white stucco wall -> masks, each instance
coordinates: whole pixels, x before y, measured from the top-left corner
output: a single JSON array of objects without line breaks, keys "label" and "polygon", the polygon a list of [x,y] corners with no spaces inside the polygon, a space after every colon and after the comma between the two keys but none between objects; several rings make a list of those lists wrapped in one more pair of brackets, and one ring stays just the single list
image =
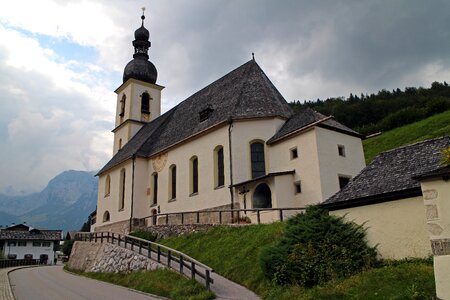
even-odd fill
[{"label": "white stucco wall", "polygon": [[54,253],[53,248],[54,242],[49,240],[50,246],[46,247],[42,246],[43,241],[35,241],[41,243],[41,247],[33,246],[33,241],[26,241],[26,246],[18,246],[18,241],[15,240],[16,246],[8,246],[8,241],[5,241],[4,252],[5,256],[8,256],[8,254],[13,254],[17,255],[16,259],[24,259],[24,255],[28,254],[32,254],[34,259],[40,259],[40,255],[44,254],[48,255],[48,259],[47,264],[53,264],[54,260]]},{"label": "white stucco wall", "polygon": [[[340,190],[339,183],[339,175],[346,176],[352,178],[356,176],[365,166],[365,159],[361,139],[356,137],[323,128],[317,127],[314,130],[316,135],[318,162],[318,166],[320,170],[320,180],[322,201],[326,200]],[[338,150],[338,145],[341,145],[345,147],[345,157],[339,155]]]},{"label": "white stucco wall", "polygon": [[426,229],[426,222],[425,211],[422,197],[415,197],[369,205],[332,211],[329,213],[339,216],[344,216],[348,220],[364,226],[367,230],[367,238],[370,245],[373,246],[377,245],[378,252],[381,258],[388,259],[399,259],[411,257],[425,258],[431,255],[431,248],[430,243]]},{"label": "white stucco wall", "polygon": [[[131,159],[109,171],[99,176],[99,184],[98,193],[96,226],[102,226],[114,222],[128,220],[131,214],[131,194],[132,172],[132,161]],[[125,169],[126,174],[125,179],[126,182],[124,208],[119,211],[120,183],[120,173],[122,169]],[[109,174],[111,179],[110,194],[105,196],[105,181],[108,174]],[[106,210],[110,213],[110,222],[103,222],[103,217]]]}]

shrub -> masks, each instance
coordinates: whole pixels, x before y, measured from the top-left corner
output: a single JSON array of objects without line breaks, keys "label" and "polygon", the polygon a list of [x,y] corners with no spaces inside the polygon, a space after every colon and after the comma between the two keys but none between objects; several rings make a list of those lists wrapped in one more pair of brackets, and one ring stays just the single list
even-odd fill
[{"label": "shrub", "polygon": [[62,247],[62,252],[69,257],[70,257],[70,256],[74,242],[74,240],[65,240]]},{"label": "shrub", "polygon": [[311,206],[306,209],[306,213],[297,215],[289,220],[283,236],[278,242],[263,249],[260,253],[260,264],[264,275],[278,284],[296,284],[308,287],[334,279],[348,276],[374,265],[376,261],[376,249],[368,246],[365,239],[365,231],[363,227],[351,222],[345,222],[343,218],[329,215],[327,211],[315,206]]},{"label": "shrub", "polygon": [[443,167],[450,166],[450,147],[447,148],[442,150],[442,165],[445,166]]},{"label": "shrub", "polygon": [[156,241],[157,237],[158,237],[157,234],[152,233],[147,231],[141,230],[136,230],[138,231],[131,232],[130,235],[133,236],[143,239],[148,240],[152,242]]}]

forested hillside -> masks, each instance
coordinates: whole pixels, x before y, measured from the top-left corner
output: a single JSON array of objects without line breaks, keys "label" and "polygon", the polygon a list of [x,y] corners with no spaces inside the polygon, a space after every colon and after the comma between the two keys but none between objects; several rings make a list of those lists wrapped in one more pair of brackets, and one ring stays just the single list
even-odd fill
[{"label": "forested hillside", "polygon": [[347,98],[343,97],[329,98],[325,100],[307,101],[303,103],[296,101],[290,103],[293,108],[297,111],[305,107],[309,107],[326,115],[333,115],[335,119],[349,127],[363,134],[368,135],[374,133],[391,129],[418,121],[433,115],[450,109],[450,87],[446,81],[442,83],[438,82],[433,82],[430,88],[423,88],[407,87],[403,90],[398,88],[392,91],[383,89],[376,94],[366,94],[356,95],[352,94]]}]

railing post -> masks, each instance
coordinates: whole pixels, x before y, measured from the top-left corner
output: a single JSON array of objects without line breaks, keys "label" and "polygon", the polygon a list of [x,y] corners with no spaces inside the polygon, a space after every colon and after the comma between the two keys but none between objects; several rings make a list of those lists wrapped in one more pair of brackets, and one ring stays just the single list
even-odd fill
[{"label": "railing post", "polygon": [[207,290],[210,290],[210,272],[207,268],[205,271],[206,272],[205,274],[206,276],[205,275],[206,286]]},{"label": "railing post", "polygon": [[196,214],[197,218],[197,224],[201,223],[200,222],[200,213],[198,210]]},{"label": "railing post", "polygon": [[161,251],[160,246],[157,246],[157,260],[160,264],[161,260],[160,259],[161,255]]},{"label": "railing post", "polygon": [[257,223],[260,224],[261,223],[260,216],[260,211],[258,208],[257,213]]},{"label": "railing post", "polygon": [[168,213],[167,215],[166,213],[166,225],[168,225],[169,217]]},{"label": "railing post", "polygon": [[101,235],[100,240],[102,244],[103,242],[103,232],[101,232]]},{"label": "railing post", "polygon": [[139,254],[142,254],[142,243],[143,242],[139,241]]},{"label": "railing post", "polygon": [[151,258],[151,250],[152,252],[151,248],[151,244],[152,243],[148,242],[148,250],[147,248],[148,252],[148,258]]},{"label": "railing post", "polygon": [[194,279],[195,279],[195,272],[196,274],[195,263],[193,262],[191,262],[191,278]]},{"label": "railing post", "polygon": [[134,241],[135,240],[131,239],[131,250],[134,251]]},{"label": "railing post", "polygon": [[219,224],[222,224],[222,211],[219,211]]},{"label": "railing post", "polygon": [[181,216],[181,224],[184,225],[184,214],[182,211]]},{"label": "railing post", "polygon": [[127,238],[128,237],[124,236],[124,247],[126,250],[127,246]]},{"label": "railing post", "polygon": [[283,221],[283,210],[281,209],[279,209],[279,217],[280,221]]},{"label": "railing post", "polygon": [[172,251],[168,250],[167,260],[167,264],[168,268],[170,268],[171,258],[171,252]]},{"label": "railing post", "polygon": [[98,234],[95,234],[94,236],[95,242],[97,242],[97,238]]},{"label": "railing post", "polygon": [[180,269],[180,273],[183,274],[184,261],[183,256],[180,255],[179,263]]}]

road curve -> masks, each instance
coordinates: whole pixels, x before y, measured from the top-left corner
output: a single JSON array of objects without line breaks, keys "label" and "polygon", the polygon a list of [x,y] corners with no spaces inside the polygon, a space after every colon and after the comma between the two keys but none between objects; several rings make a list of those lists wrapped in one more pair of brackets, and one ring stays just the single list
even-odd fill
[{"label": "road curve", "polygon": [[80,276],[70,274],[64,271],[61,266],[45,266],[41,267],[20,269],[9,273],[10,282],[16,300],[57,300],[61,299],[68,300],[84,300],[88,299],[97,300],[121,300],[125,299],[130,300],[142,300],[161,299],[163,298],[153,297],[121,287]]}]

